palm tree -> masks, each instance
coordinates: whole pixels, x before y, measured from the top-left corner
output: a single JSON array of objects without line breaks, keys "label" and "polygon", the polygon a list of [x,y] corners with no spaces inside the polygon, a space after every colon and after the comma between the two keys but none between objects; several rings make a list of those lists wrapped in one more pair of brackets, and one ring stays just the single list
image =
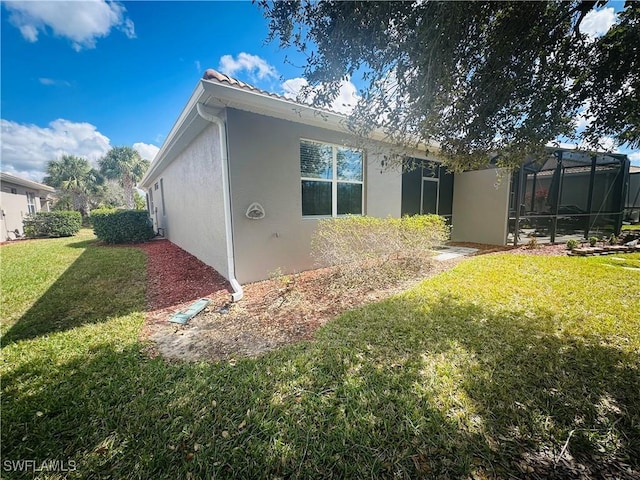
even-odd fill
[{"label": "palm tree", "polygon": [[46,176],[43,182],[57,189],[62,193],[62,197],[70,197],[71,205],[74,210],[78,211],[85,217],[89,215],[91,206],[92,197],[98,195],[99,190],[102,179],[99,172],[91,166],[88,160],[84,158],[71,155],[64,155],[58,160],[52,160],[47,163]]},{"label": "palm tree", "polygon": [[134,200],[134,189],[135,185],[143,176],[149,166],[149,161],[141,158],[137,151],[130,147],[126,146],[112,148],[99,162],[101,172],[106,178],[118,180],[124,190],[125,196],[125,204],[127,208],[133,209],[135,205]]}]

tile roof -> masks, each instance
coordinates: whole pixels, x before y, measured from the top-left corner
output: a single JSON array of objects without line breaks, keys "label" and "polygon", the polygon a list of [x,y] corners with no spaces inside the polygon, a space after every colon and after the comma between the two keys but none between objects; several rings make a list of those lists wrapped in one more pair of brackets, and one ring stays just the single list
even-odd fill
[{"label": "tile roof", "polygon": [[202,79],[228,85],[277,99],[289,102],[295,104],[319,110],[338,115],[345,116],[344,114],[331,109],[327,107],[314,105],[310,103],[305,103],[289,97],[260,89],[254,86],[241,81],[219,72],[215,69],[209,68],[204,73]]},{"label": "tile roof", "polygon": [[202,78],[205,80],[214,80],[220,83],[227,83],[228,85],[235,86],[239,88],[247,90],[277,98],[280,98],[286,100],[292,100],[282,96],[274,93],[259,89],[252,85],[243,82],[221,73],[213,69],[207,69],[204,73]]}]

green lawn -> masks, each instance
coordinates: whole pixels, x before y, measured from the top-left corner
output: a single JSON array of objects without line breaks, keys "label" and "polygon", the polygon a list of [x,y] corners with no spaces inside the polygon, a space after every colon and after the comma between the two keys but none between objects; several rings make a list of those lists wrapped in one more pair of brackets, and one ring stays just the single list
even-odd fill
[{"label": "green lawn", "polygon": [[[14,478],[6,463],[22,459],[71,461],[76,470],[62,474],[64,478],[399,478],[521,478],[526,475],[575,477],[578,462],[591,472],[640,467],[640,272],[632,269],[640,254],[626,255],[624,263],[612,259],[494,255],[474,258],[400,296],[346,313],[320,330],[315,340],[278,350],[260,358],[221,363],[171,363],[145,357],[137,337],[144,310],[144,255],[136,249],[98,247],[86,236],[14,244],[2,247],[2,477]],[[36,478],[61,478],[60,474],[42,471]]]}]

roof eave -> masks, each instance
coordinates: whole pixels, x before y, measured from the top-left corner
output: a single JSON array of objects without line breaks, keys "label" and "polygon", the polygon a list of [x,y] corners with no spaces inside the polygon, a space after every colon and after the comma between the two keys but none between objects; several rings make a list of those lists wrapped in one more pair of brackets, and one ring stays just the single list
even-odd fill
[{"label": "roof eave", "polygon": [[[219,106],[234,108],[299,123],[349,134],[353,134],[347,127],[347,115],[307,105],[279,96],[273,96],[257,90],[252,90],[210,80],[203,79],[201,82],[205,90],[212,96],[208,99]],[[376,129],[369,133],[368,139],[384,143],[392,143],[386,133],[381,129]],[[439,151],[438,145],[421,142],[417,144],[419,149]]]},{"label": "roof eave", "polygon": [[25,187],[47,193],[55,193],[55,188],[41,183],[29,180],[9,174],[4,172],[0,172],[0,179],[5,182],[12,183]]},{"label": "roof eave", "polygon": [[[153,179],[169,165],[186,146],[191,139],[206,127],[208,123],[197,114],[197,104],[201,103],[209,107],[218,108],[232,108],[348,134],[352,134],[346,126],[347,117],[345,115],[303,104],[278,96],[272,96],[263,92],[242,88],[211,80],[201,79],[198,83],[151,165],[139,183],[140,188],[147,189],[151,187]],[[381,128],[370,132],[368,139],[384,143],[391,143],[387,134]],[[418,149],[436,153],[440,150],[437,145],[429,145],[420,143]]]}]

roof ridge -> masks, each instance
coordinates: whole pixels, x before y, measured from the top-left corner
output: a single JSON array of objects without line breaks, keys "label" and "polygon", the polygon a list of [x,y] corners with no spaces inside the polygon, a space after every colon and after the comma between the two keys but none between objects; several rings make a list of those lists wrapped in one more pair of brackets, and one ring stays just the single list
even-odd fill
[{"label": "roof ridge", "polygon": [[345,114],[334,110],[330,108],[318,106],[311,103],[305,103],[300,101],[295,98],[292,98],[279,94],[261,89],[253,85],[243,82],[228,75],[220,72],[212,68],[208,68],[204,73],[202,77],[203,80],[211,81],[215,81],[218,83],[225,83],[232,87],[236,87],[243,90],[248,90],[260,94],[286,101],[298,105],[323,111],[329,113],[339,115],[345,117]]},{"label": "roof ridge", "polygon": [[[211,67],[204,72],[202,79],[205,80],[214,80],[220,83],[226,83],[232,86],[236,86],[242,89],[246,89],[270,96],[291,101],[293,100],[284,96],[258,88],[253,85],[243,82],[228,75],[221,73]],[[295,103],[300,103],[296,101]]]}]

